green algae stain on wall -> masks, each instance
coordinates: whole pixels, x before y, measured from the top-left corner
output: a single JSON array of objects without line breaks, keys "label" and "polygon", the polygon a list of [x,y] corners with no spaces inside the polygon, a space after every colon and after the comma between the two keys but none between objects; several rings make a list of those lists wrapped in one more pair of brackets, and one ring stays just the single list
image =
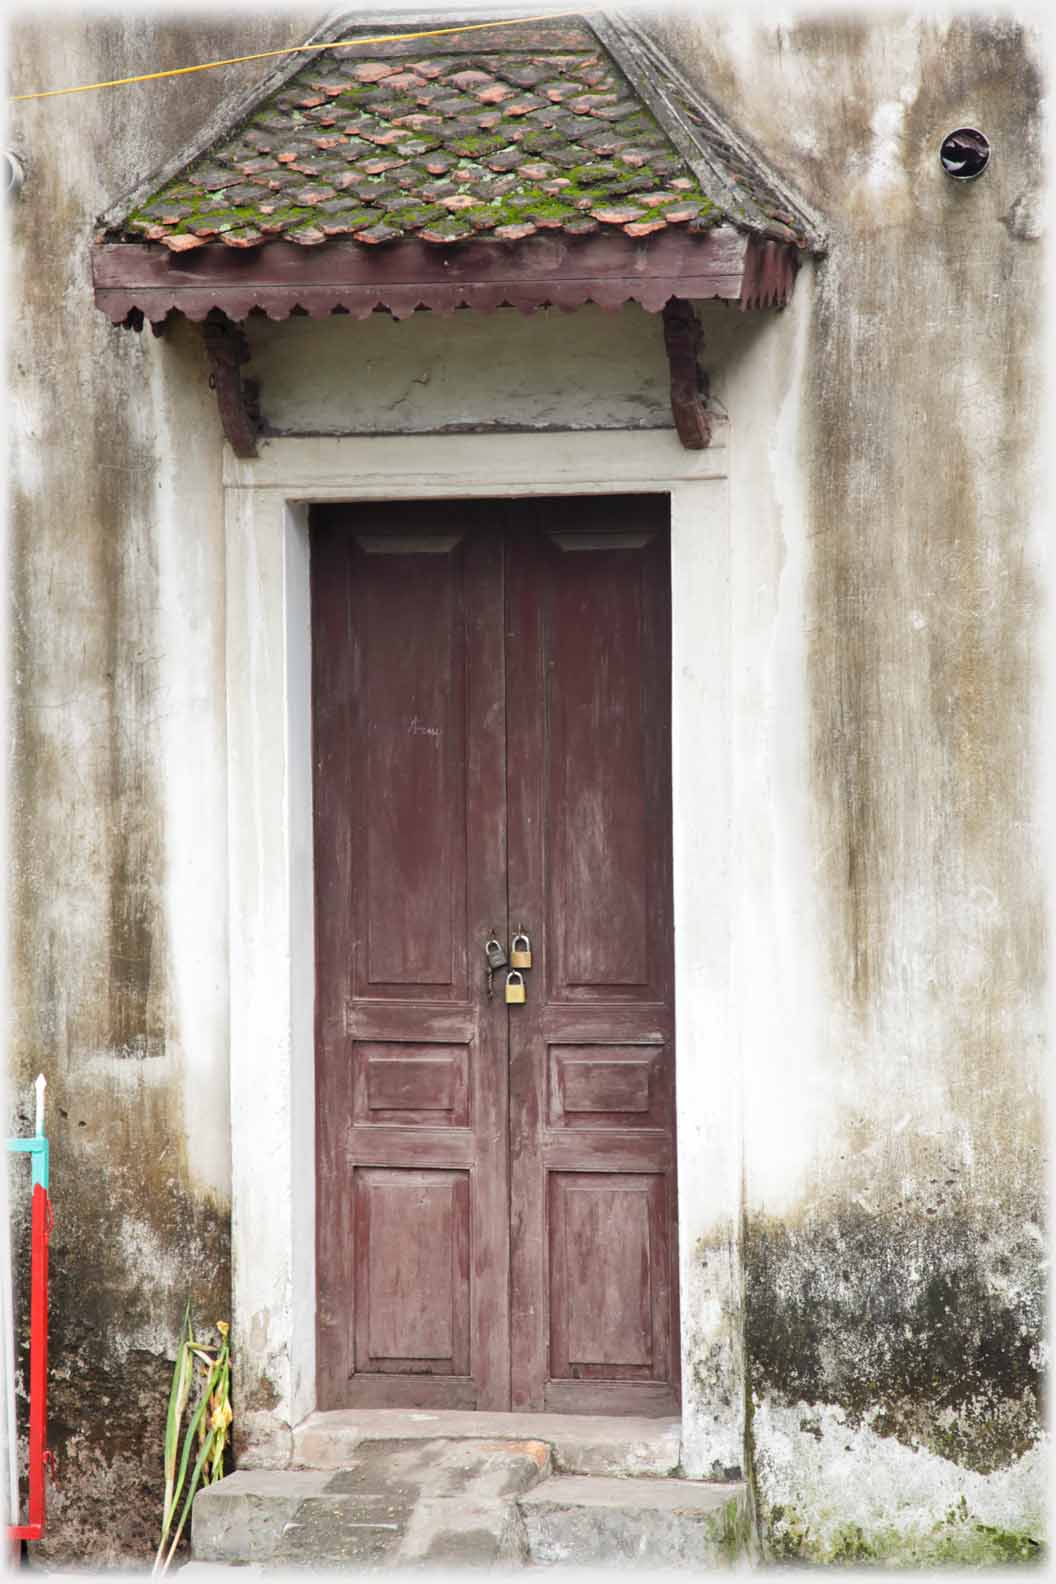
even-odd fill
[{"label": "green algae stain on wall", "polygon": [[973,1518],[964,1501],[931,1527],[910,1533],[891,1525],[866,1534],[861,1525],[846,1522],[825,1534],[813,1532],[809,1523],[793,1510],[776,1505],[770,1512],[770,1556],[775,1562],[851,1567],[874,1567],[915,1569],[936,1567],[1001,1568],[1014,1565],[1036,1567],[1047,1561],[1047,1548],[1033,1536],[980,1522]]},{"label": "green algae stain on wall", "polygon": [[856,1209],[788,1220],[750,1217],[746,1240],[746,1318],[752,1465],[762,1546],[770,1559],[846,1565],[928,1566],[949,1563],[973,1567],[1038,1561],[1042,1539],[1040,1506],[1023,1495],[1045,1449],[1042,1404],[1044,1293],[1041,1259],[1040,1205],[1019,1202],[1005,1211],[954,1211],[940,1218],[910,1206],[898,1215],[871,1215]]},{"label": "green algae stain on wall", "polygon": [[913,1210],[900,1219],[853,1210],[797,1226],[755,1218],[750,1222],[746,1263],[747,1345],[751,1386],[756,1397],[775,1396],[787,1404],[839,1405],[850,1428],[866,1425],[876,1434],[930,1452],[983,1475],[1010,1466],[1041,1437],[1040,1385],[1043,1294],[1036,1236],[1040,1231],[1036,1210],[1020,1239],[1010,1241],[1001,1221],[953,1216],[940,1221]]}]

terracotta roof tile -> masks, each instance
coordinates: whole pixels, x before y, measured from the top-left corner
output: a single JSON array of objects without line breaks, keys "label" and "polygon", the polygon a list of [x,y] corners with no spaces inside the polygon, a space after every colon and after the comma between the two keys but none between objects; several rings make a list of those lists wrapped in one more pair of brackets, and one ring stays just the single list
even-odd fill
[{"label": "terracotta roof tile", "polygon": [[178,252],[208,238],[244,248],[265,244],[272,235],[310,247],[340,235],[374,246],[410,234],[442,245],[474,236],[516,241],[541,229],[580,235],[605,225],[643,236],[669,223],[719,224],[726,217],[709,201],[689,167],[615,65],[583,28],[581,49],[546,49],[546,33],[534,34],[531,49],[517,47],[523,32],[510,27],[508,50],[445,53],[440,40],[417,56],[402,47],[386,60],[384,45],[364,61],[347,50],[323,51],[255,110],[247,123],[132,211],[119,234],[159,241]]},{"label": "terracotta roof tile", "polygon": [[[635,25],[596,17],[522,25],[498,23],[471,35],[324,49],[277,69],[260,98],[246,97],[229,128],[181,168],[174,161],[159,184],[145,183],[103,219],[102,241],[159,241],[176,253],[218,240],[239,248],[262,247],[274,238],[314,248],[336,237],[375,247],[405,237],[449,246],[464,239],[514,241],[540,230],[578,236],[618,229],[640,238],[673,226],[695,235],[725,225],[809,247],[813,222],[796,196],[776,178]],[[336,21],[331,37],[348,37],[358,24]]]}]

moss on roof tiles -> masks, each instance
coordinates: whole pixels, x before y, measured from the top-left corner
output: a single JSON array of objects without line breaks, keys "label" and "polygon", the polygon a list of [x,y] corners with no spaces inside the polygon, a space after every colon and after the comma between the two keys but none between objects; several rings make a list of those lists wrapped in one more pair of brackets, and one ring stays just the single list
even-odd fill
[{"label": "moss on roof tiles", "polygon": [[277,237],[316,246],[320,236],[354,235],[370,244],[411,236],[438,242],[529,234],[537,227],[578,234],[597,229],[662,228],[669,224],[704,230],[726,218],[704,193],[692,171],[606,53],[598,46],[579,50],[512,49],[508,52],[401,54],[397,60],[346,49],[322,52],[259,107],[244,124],[154,193],[125,219],[120,235],[186,247],[188,237],[257,246]]}]

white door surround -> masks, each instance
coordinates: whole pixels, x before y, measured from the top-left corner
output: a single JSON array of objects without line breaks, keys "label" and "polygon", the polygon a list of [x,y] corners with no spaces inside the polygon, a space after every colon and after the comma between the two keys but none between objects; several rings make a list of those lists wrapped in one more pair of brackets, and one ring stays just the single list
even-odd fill
[{"label": "white door surround", "polygon": [[737,1030],[731,1012],[731,656],[731,554],[726,425],[719,422],[711,448],[687,452],[670,431],[358,438],[289,438],[262,442],[258,458],[240,461],[224,446],[230,931],[233,1328],[241,1462],[282,1467],[290,1460],[291,1428],[315,1409],[314,944],[308,544],[308,507],[314,501],[658,492],[671,496],[673,802],[676,1060],[684,1469],[700,1476],[743,1464],[743,1360],[740,1261],[741,1173],[741,1084]]}]

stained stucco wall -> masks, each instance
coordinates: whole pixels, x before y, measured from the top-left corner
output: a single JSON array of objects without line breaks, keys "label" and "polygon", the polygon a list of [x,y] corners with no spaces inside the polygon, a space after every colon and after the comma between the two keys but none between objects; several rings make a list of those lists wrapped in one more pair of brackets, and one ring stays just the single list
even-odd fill
[{"label": "stained stucco wall", "polygon": [[668,368],[659,319],[630,304],[615,315],[590,306],[570,314],[552,309],[528,316],[506,309],[495,315],[418,316],[401,322],[379,314],[361,323],[301,319],[279,324],[257,319],[248,326],[252,360],[245,373],[260,382],[263,420],[278,433],[428,433],[531,426],[542,431],[603,427],[633,429],[671,428]]},{"label": "stained stucco wall", "polygon": [[[717,1418],[748,1405],[749,1459],[765,1553],[820,1560],[1024,1554],[1039,1534],[1040,1088],[1043,931],[1038,729],[1039,559],[1034,509],[1041,245],[1036,236],[1038,49],[1014,22],[864,18],[766,27],[749,19],[662,16],[650,24],[674,55],[827,215],[832,246],[781,317],[702,310],[714,394],[731,418],[731,986],[728,1043],[714,1052],[713,1093],[735,1075],[743,1121],[744,1215],[704,1217],[688,1291],[689,1369]],[[30,172],[13,221],[14,641],[16,688],[13,977],[16,1093],[26,1106],[35,1071],[48,1072],[55,1143],[55,1427],[64,1480],[54,1496],[53,1555],[141,1553],[150,1536],[169,1348],[185,1295],[210,1319],[228,1304],[223,559],[219,432],[196,334],[186,325],[161,341],[112,330],[90,303],[87,250],[94,214],[184,140],[233,83],[220,72],[121,102],[88,96],[17,110],[12,137]],[[398,431],[485,425],[652,427],[668,422],[658,322],[632,308],[622,313],[256,325],[250,336],[266,419],[279,431]],[[10,54],[15,82],[84,80],[296,38],[306,20],[17,24]],[[990,133],[996,159],[982,183],[956,188],[937,169],[940,136],[967,121]]]},{"label": "stained stucco wall", "polygon": [[[242,82],[250,66],[182,80],[12,107],[8,141],[25,162],[26,187],[9,209],[11,664],[12,681],[10,1078],[15,1130],[30,1129],[33,1076],[47,1074],[55,1228],[51,1249],[51,1440],[61,1475],[49,1493],[49,1536],[39,1553],[103,1560],[148,1554],[158,1521],[158,1471],[172,1345],[187,1297],[204,1325],[228,1314],[229,1147],[226,1072],[226,845],[220,441],[197,338],[175,336],[167,346],[114,329],[92,306],[89,249],[96,214],[195,133],[202,117]],[[129,15],[111,20],[50,12],[11,23],[7,61],[14,91],[88,82],[298,41],[311,25],[304,16],[207,15],[179,24]]]},{"label": "stained stucco wall", "polygon": [[[768,572],[737,616],[749,656],[740,766],[760,817],[746,873],[760,907],[742,1020],[745,1131],[743,1244],[750,1441],[763,1545],[777,1559],[925,1561],[957,1556],[1019,1561],[1035,1555],[1044,1498],[1040,1440],[1043,976],[1046,947],[1039,721],[1041,539],[1036,455],[1041,301],[1039,45],[1014,19],[829,18],[778,27],[718,16],[706,27],[669,14],[655,28],[694,79],[706,84],[827,215],[832,236],[803,332],[798,410],[776,426],[770,450],[773,542]],[[983,128],[995,147],[991,171],[975,185],[950,182],[936,159],[943,135],[962,124]]]}]

